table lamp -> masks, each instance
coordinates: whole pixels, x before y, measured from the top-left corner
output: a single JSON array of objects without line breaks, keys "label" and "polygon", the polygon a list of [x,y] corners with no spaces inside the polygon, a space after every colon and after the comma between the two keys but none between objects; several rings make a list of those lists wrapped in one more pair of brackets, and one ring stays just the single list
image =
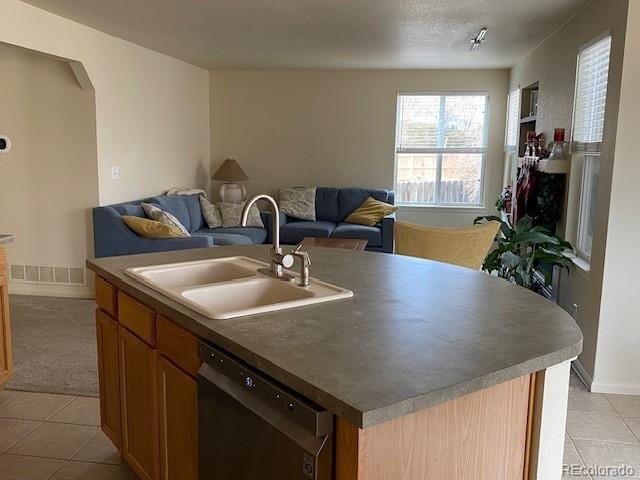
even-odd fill
[{"label": "table lamp", "polygon": [[223,202],[236,203],[240,203],[246,199],[246,190],[244,186],[234,182],[250,180],[234,158],[227,158],[217,170],[212,177],[213,180],[226,182],[221,185],[219,190],[219,194]]}]

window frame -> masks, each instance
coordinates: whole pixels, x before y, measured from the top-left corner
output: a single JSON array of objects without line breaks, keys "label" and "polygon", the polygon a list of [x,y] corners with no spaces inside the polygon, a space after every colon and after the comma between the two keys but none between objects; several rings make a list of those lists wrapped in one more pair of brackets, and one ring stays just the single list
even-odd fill
[{"label": "window frame", "polygon": [[[394,188],[397,193],[399,158],[399,154],[437,154],[435,203],[409,202],[396,201],[400,207],[442,209],[454,209],[458,208],[462,210],[485,209],[485,203],[486,161],[488,146],[490,109],[490,93],[486,91],[465,92],[461,91],[451,92],[397,92],[396,99],[394,161]],[[483,138],[483,146],[470,148],[424,148],[406,149],[401,152],[399,151],[400,129],[400,99],[405,96],[434,96],[439,97],[472,96],[485,97],[485,108]],[[452,203],[438,202],[439,198],[442,172],[442,159],[445,154],[481,154],[479,203]]]},{"label": "window frame", "polygon": [[[610,87],[609,83],[611,70],[611,56],[613,48],[613,37],[611,31],[605,31],[581,46],[576,57],[576,67],[574,93],[572,117],[571,150],[573,159],[579,158],[579,173],[580,177],[577,195],[578,202],[576,211],[577,215],[573,220],[575,226],[573,238],[578,259],[586,263],[585,270],[589,270],[593,252],[593,234],[591,238],[591,252],[584,251],[582,243],[584,231],[588,226],[583,222],[587,221],[588,212],[592,206],[592,202],[597,202],[597,185],[594,186],[593,182],[589,182],[588,191],[585,179],[587,162],[590,157],[597,158],[599,174],[601,172],[603,159],[601,155],[602,147],[606,125],[607,105],[606,105]],[[610,39],[610,46],[605,101],[605,108],[603,116],[603,136],[601,141],[584,143],[576,141],[574,137],[577,116],[578,88],[580,81],[580,62],[584,51],[607,39]]]}]

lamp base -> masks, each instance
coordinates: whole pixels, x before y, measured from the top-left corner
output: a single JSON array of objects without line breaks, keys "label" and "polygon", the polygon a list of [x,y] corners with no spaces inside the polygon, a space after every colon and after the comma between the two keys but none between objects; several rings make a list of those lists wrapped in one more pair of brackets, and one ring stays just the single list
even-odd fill
[{"label": "lamp base", "polygon": [[244,186],[239,184],[230,183],[222,184],[219,190],[219,194],[222,202],[229,203],[239,203],[243,202],[246,198],[246,190]]}]

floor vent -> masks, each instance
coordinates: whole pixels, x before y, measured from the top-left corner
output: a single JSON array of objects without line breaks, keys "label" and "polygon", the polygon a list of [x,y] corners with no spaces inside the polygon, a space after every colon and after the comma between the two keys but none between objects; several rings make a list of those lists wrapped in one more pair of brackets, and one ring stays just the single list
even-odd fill
[{"label": "floor vent", "polygon": [[53,284],[76,285],[86,285],[85,268],[49,266],[23,265],[10,265],[10,270],[11,280],[23,283],[36,283]]}]

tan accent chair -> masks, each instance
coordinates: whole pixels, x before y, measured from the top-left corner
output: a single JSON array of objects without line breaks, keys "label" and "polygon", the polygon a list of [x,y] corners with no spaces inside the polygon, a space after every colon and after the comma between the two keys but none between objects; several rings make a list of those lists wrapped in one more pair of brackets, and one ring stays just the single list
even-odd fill
[{"label": "tan accent chair", "polygon": [[499,222],[494,221],[484,224],[462,228],[426,227],[404,222],[395,222],[395,253],[429,259],[478,270],[480,269],[493,243],[500,226]]}]

